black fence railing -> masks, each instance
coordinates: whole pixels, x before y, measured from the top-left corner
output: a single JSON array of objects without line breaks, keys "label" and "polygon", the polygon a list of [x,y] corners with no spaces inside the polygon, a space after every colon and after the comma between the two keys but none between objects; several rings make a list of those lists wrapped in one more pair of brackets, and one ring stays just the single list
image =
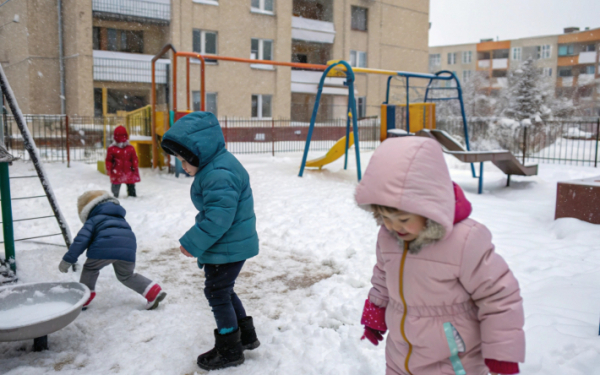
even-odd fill
[{"label": "black fence railing", "polygon": [[[43,161],[79,161],[94,163],[105,158],[107,146],[111,144],[113,132],[116,126],[123,125],[128,128],[131,141],[139,140],[150,141],[150,124],[143,116],[126,119],[122,117],[95,117],[26,115],[26,121]],[[243,154],[303,152],[310,123],[292,121],[287,119],[269,120],[230,118],[225,117],[220,119],[228,150],[234,153]],[[310,147],[310,151],[326,151],[345,134],[347,122],[343,119],[316,122]],[[364,150],[373,150],[379,145],[379,120],[375,117],[358,120],[360,148]],[[6,146],[12,154],[25,160],[30,160],[24,147],[21,135],[13,117],[9,115],[6,119],[4,135]]]},{"label": "black fence railing", "polygon": [[[220,121],[226,141],[228,150],[234,153],[268,153],[299,152],[304,150],[310,123],[278,119],[266,120],[222,118]],[[330,148],[340,139],[345,136],[346,128],[346,119],[336,119],[325,121],[317,122],[312,135],[310,149],[312,151],[326,151]],[[379,145],[379,122],[377,117],[365,118],[358,121],[360,148],[364,150],[373,150]]]},{"label": "black fence railing", "polygon": [[[556,163],[587,166],[597,166],[599,161],[600,120],[553,121],[525,126],[517,122],[496,119],[482,120],[476,119],[469,122],[469,136],[472,150],[507,149],[523,162]],[[25,119],[36,143],[41,159],[45,161],[80,161],[91,163],[104,159],[107,145],[111,143],[113,130],[118,125],[127,125],[132,140],[150,140],[148,123],[143,117],[126,120],[121,117],[93,117],[42,115],[26,115]],[[303,152],[310,123],[293,121],[286,119],[271,119],[261,120],[222,117],[220,121],[228,149],[236,154]],[[346,119],[319,121],[314,127],[310,151],[326,152],[345,135]],[[360,146],[362,150],[374,150],[379,144],[379,118],[374,117],[358,120]],[[6,115],[4,125],[5,144],[13,155],[28,160],[29,156],[24,148],[22,137],[12,116]],[[446,130],[464,144],[462,121],[458,119],[442,119],[437,122],[437,129]]]},{"label": "black fence railing", "polygon": [[[555,120],[537,124],[530,124],[525,126],[519,122],[499,119],[473,120],[469,122],[469,136],[471,148],[475,150],[485,150],[504,149],[510,151],[518,158],[526,163],[555,163],[598,167],[599,157],[600,120]],[[464,143],[464,133],[461,119],[445,119],[437,122],[437,128],[446,131]]]}]

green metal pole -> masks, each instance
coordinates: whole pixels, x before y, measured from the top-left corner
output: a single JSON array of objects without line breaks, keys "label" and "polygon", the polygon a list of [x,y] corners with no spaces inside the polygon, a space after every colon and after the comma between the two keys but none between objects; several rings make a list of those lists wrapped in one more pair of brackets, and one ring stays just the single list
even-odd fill
[{"label": "green metal pole", "polygon": [[2,216],[2,220],[6,260],[13,272],[16,272],[15,248],[11,202],[9,171],[8,163],[2,162],[0,165],[0,193]]}]

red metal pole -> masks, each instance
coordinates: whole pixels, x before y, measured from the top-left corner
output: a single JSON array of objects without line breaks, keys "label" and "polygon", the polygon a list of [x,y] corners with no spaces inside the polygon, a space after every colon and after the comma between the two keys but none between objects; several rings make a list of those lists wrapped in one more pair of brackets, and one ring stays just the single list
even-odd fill
[{"label": "red metal pole", "polygon": [[272,118],[272,130],[271,134],[272,142],[272,156],[276,155],[275,154],[275,136],[274,123],[274,119]]},{"label": "red metal pole", "polygon": [[69,116],[65,116],[66,137],[66,144],[67,162],[67,166],[69,169],[70,165],[70,155],[69,136]]}]

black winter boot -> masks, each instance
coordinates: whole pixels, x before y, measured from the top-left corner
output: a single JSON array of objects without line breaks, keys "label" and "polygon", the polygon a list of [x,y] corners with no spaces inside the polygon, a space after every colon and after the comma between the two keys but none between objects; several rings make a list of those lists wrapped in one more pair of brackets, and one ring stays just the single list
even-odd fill
[{"label": "black winter boot", "polygon": [[136,194],[135,184],[127,184],[127,189],[129,198],[130,197],[134,197],[138,196]]},{"label": "black winter boot", "polygon": [[217,329],[214,330],[215,340],[215,347],[211,350],[199,356],[197,360],[197,363],[199,367],[205,370],[216,370],[239,365],[243,363],[245,359],[240,339],[241,335],[239,327],[237,330],[231,333],[223,335],[219,334]]},{"label": "black winter boot", "polygon": [[257,348],[260,346],[260,342],[257,337],[253,323],[252,317],[248,316],[238,321],[238,325],[241,332],[241,343],[244,350],[252,350]]}]

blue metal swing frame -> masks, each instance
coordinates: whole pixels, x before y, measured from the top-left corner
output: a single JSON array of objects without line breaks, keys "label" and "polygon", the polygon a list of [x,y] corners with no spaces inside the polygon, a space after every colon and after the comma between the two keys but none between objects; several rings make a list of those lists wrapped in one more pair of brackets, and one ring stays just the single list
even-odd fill
[{"label": "blue metal swing frame", "polygon": [[[446,70],[437,72],[434,74],[379,70],[364,68],[352,68],[346,61],[339,61],[333,63],[324,71],[319,84],[310,124],[299,174],[301,178],[306,165],[306,161],[315,124],[325,79],[330,71],[341,64],[345,68],[346,80],[344,84],[349,88],[348,103],[348,110],[346,132],[346,141],[344,169],[347,169],[350,126],[350,119],[352,123],[357,167],[357,175],[359,182],[361,178],[360,156],[356,103],[354,91],[355,72],[381,74],[388,75],[385,104],[389,103],[391,81],[393,77],[404,77],[406,81],[406,120],[407,132],[410,133],[410,113],[409,109],[410,99],[410,78],[429,79],[423,102],[458,100],[460,105],[466,148],[470,152],[470,145],[467,121],[464,104],[461,85],[455,73]],[[429,97],[430,92],[436,90],[457,90],[457,97],[443,98],[433,98]],[[478,191],[481,195],[483,183],[483,161],[480,166],[479,176],[476,175],[474,164],[471,163],[472,176],[479,179]],[[455,87],[432,87],[433,81],[455,81]]]}]

